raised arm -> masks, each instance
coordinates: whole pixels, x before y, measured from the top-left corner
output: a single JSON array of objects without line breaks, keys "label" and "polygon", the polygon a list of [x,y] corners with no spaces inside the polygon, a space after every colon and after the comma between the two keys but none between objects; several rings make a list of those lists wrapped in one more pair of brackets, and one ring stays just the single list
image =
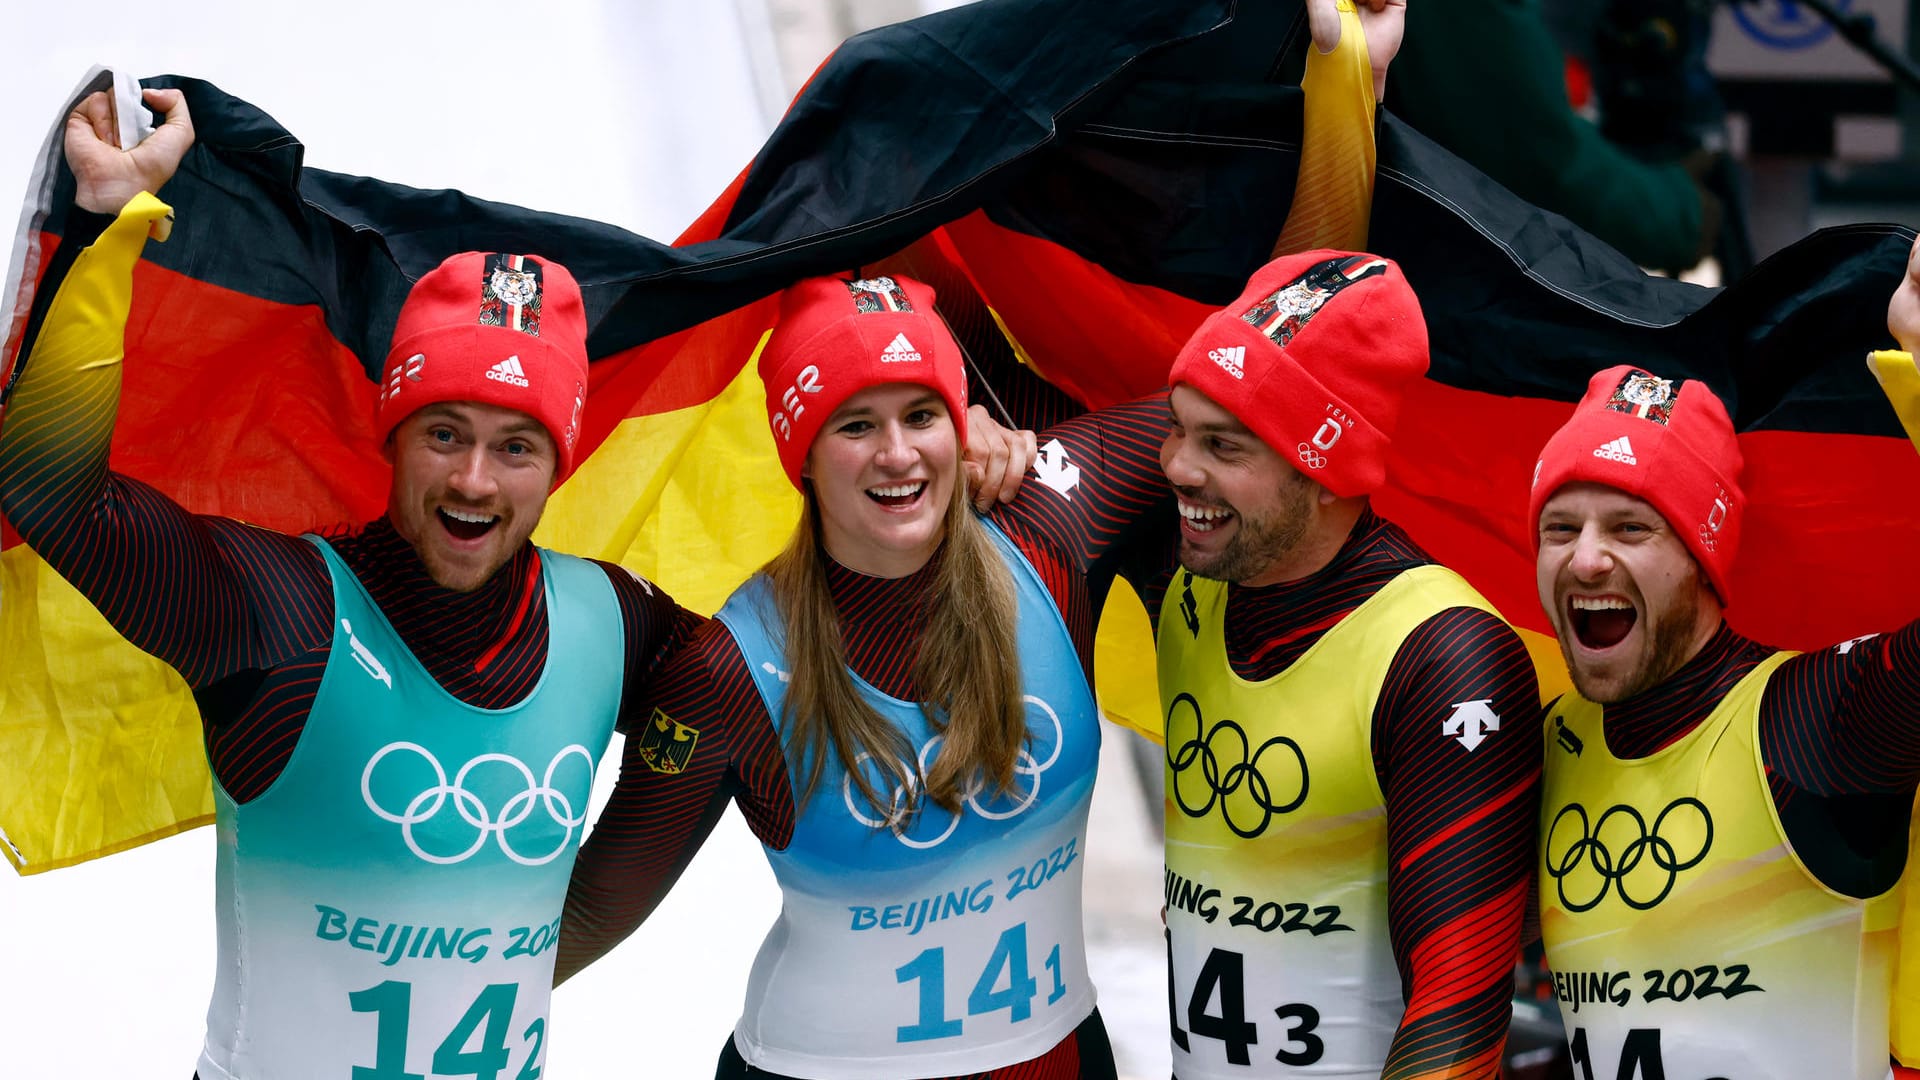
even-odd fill
[{"label": "raised arm", "polygon": [[1082,573],[1090,573],[1121,549],[1141,539],[1172,535],[1173,500],[1158,458],[1170,424],[1165,393],[1157,394],[1086,414],[1046,430],[1037,437],[1038,453],[1017,497],[1002,511],[1009,519],[1047,539]]},{"label": "raised arm", "polygon": [[156,194],[173,175],[194,139],[194,129],[183,91],[176,89],[145,89],[142,101],[164,115],[164,123],[130,150],[119,146],[112,97],[104,91],[88,95],[67,117],[64,136],[65,159],[76,180],[75,204],[90,213],[116,215],[140,193]]},{"label": "raised arm", "polygon": [[1389,851],[1388,890],[1392,945],[1406,994],[1406,1007],[1383,1073],[1383,1080],[1497,1080],[1509,1023],[1513,976],[1531,884],[1541,762],[1538,732],[1538,691],[1531,662],[1515,631],[1490,612],[1452,608],[1428,620],[1402,645],[1383,686],[1375,717],[1376,761],[1386,798]]},{"label": "raised arm", "polygon": [[108,457],[118,406],[125,328],[133,296],[133,271],[150,233],[161,231],[171,211],[150,194],[171,176],[193,135],[184,100],[178,91],[147,91],[147,102],[167,111],[167,123],[130,152],[113,147],[106,95],[92,95],[68,118],[65,149],[78,181],[76,201],[85,210],[116,214],[93,243],[74,257],[64,279],[41,286],[56,289],[20,368],[0,428],[0,511],[28,545],[88,598],[125,638],[173,667],[198,690],[289,647],[290,620],[266,618],[277,605],[298,607],[304,614],[326,599],[318,555],[302,542],[220,519],[196,517],[148,486],[109,472]]},{"label": "raised arm", "polygon": [[1910,251],[1906,275],[1889,302],[1888,328],[1903,350],[1911,354],[1920,354],[1920,238]]},{"label": "raised arm", "polygon": [[[1357,0],[1354,4],[1366,39],[1369,62],[1373,73],[1375,101],[1384,98],[1388,67],[1399,49],[1404,33],[1407,0]],[[1338,45],[1341,35],[1340,0],[1309,0],[1307,8],[1310,30],[1315,46],[1321,53],[1329,53]]]},{"label": "raised arm", "polygon": [[[1788,661],[1771,681],[1763,708],[1761,734],[1763,755],[1769,767],[1802,791],[1825,796],[1909,793],[1920,783],[1920,620],[1892,633],[1857,639]],[[1888,303],[1888,330],[1909,355],[1920,348],[1920,240],[1910,252],[1906,275]],[[1889,396],[1909,433],[1920,433],[1920,401],[1888,387]]]}]

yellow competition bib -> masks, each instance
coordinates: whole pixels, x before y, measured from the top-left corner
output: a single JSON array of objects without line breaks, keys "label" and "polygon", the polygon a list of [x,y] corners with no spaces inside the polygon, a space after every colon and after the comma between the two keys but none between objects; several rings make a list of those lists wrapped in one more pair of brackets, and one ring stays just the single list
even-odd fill
[{"label": "yellow competition bib", "polygon": [[[1324,635],[1292,667],[1264,682],[1243,681],[1229,667],[1225,641],[1226,584],[1178,573],[1163,604],[1157,633],[1166,753],[1166,918],[1169,934],[1175,1072],[1184,1080],[1300,1076],[1378,1079],[1404,1010],[1401,982],[1388,939],[1385,807],[1370,748],[1373,713],[1387,669],[1407,636],[1422,622],[1448,608],[1493,609],[1462,578],[1441,566],[1425,566],[1403,573]],[[1500,722],[1481,702],[1467,702],[1463,722],[1492,727]]]},{"label": "yellow competition bib", "polygon": [[1761,663],[1693,732],[1648,758],[1622,761],[1607,751],[1602,708],[1571,693],[1545,718],[1546,758],[1539,885],[1542,931],[1578,1076],[1724,1077],[1751,1080],[1881,1080],[1888,1074],[1888,1016],[1899,890],[1865,901],[1824,888],[1795,856],[1779,820],[1758,750],[1758,711],[1769,677],[1792,654],[1781,652]]}]

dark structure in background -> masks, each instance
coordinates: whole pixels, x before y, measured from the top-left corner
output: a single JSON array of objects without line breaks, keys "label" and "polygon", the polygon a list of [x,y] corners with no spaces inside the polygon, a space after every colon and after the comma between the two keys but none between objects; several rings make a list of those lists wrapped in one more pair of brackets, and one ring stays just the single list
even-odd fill
[{"label": "dark structure in background", "polygon": [[[1674,273],[1711,254],[1727,282],[1818,226],[1868,220],[1910,220],[1920,213],[1920,183],[1908,163],[1920,147],[1920,116],[1916,115],[1913,0],[1546,0],[1538,5],[1472,0],[1438,0],[1410,8],[1408,41],[1391,77],[1387,107],[1531,202],[1564,214],[1646,267]],[[1560,62],[1563,53],[1591,72],[1593,120],[1580,116],[1566,98]]]}]

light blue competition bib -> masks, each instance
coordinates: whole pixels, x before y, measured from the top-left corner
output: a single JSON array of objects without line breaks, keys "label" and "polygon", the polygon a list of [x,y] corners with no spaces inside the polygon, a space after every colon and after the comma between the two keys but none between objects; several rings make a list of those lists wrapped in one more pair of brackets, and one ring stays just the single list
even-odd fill
[{"label": "light blue competition bib", "polygon": [[314,706],[286,770],[264,794],[242,806],[217,787],[218,970],[199,1073],[203,1080],[395,1080],[458,1077],[534,1080],[543,1069],[555,945],[566,888],[585,825],[593,771],[608,743],[620,702],[624,648],[617,600],[603,570],[582,560],[541,551],[550,626],[547,672],[519,705],[498,711],[470,707],[447,694],[412,655],[338,555],[316,537],[333,577],[335,609],[334,642]]},{"label": "light blue competition bib", "polygon": [[[799,1077],[863,1080],[977,1072],[1039,1056],[1069,1035],[1091,1013],[1095,997],[1086,969],[1081,913],[1083,850],[1100,737],[1095,701],[1054,603],[1026,558],[989,521],[988,528],[1012,573],[1018,600],[1018,642],[1030,735],[1009,794],[974,793],[956,815],[928,801],[908,825],[889,828],[884,812],[865,803],[836,758],[829,761],[785,851],[766,850],[783,895],[783,908],[756,958],[735,1039],[744,1058],[757,1068]],[[767,579],[756,575],[716,615],[733,635],[771,715],[779,725],[787,675],[783,633]],[[855,676],[861,694],[904,732],[925,768],[942,745],[917,704],[889,697]]]}]

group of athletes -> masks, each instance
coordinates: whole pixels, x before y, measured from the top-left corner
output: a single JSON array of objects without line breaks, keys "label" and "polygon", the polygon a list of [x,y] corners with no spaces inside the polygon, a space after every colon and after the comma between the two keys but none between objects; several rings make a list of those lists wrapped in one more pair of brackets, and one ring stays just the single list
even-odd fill
[{"label": "group of athletes", "polygon": [[[180,672],[199,702],[217,795],[219,960],[199,1078],[539,1076],[552,986],[612,948],[654,909],[732,801],[764,846],[783,895],[715,1078],[1113,1078],[1116,1070],[1087,969],[1080,908],[1087,816],[1102,731],[1090,681],[1098,597],[1116,573],[1135,585],[1155,623],[1164,743],[1169,1032],[1177,1077],[1499,1077],[1517,956],[1534,904],[1579,1077],[1884,1078],[1898,891],[1920,761],[1920,625],[1799,656],[1746,640],[1722,619],[1745,513],[1739,448],[1726,409],[1707,386],[1627,365],[1603,371],[1539,456],[1530,498],[1540,595],[1576,688],[1541,711],[1534,668],[1520,637],[1476,591],[1373,510],[1405,391],[1428,367],[1418,299],[1390,259],[1326,249],[1276,258],[1171,357],[1166,391],[1034,433],[1006,430],[969,402],[962,355],[927,286],[901,276],[809,278],[788,288],[758,364],[774,446],[805,507],[788,547],[705,620],[622,568],[536,548],[529,538],[550,493],[574,468],[587,380],[586,313],[567,269],[533,254],[459,253],[419,279],[402,308],[373,412],[393,481],[386,515],[342,537],[289,536],[190,512],[107,466],[134,263],[170,212],[157,196],[193,138],[180,92],[146,91],[167,122],[131,151],[112,145],[105,99],[84,101],[66,129],[78,211],[47,282],[57,282],[0,428],[0,508],[17,532],[134,643]],[[589,775],[616,728],[627,735],[618,788],[584,845]],[[1920,250],[1888,312],[1901,347],[1920,347]],[[1074,487],[1020,482],[1042,440],[1080,468]]]}]

